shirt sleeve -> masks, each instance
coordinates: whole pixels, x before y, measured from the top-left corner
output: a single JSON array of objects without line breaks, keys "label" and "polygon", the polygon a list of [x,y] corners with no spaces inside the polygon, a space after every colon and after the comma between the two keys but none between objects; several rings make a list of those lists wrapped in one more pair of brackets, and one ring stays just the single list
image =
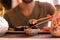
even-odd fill
[{"label": "shirt sleeve", "polygon": [[42,17],[46,17],[48,14],[52,16],[53,15],[55,11],[55,7],[51,4],[46,2],[39,2],[40,8],[41,13],[42,11],[41,15]]},{"label": "shirt sleeve", "polygon": [[46,3],[47,7],[47,12],[49,15],[53,15],[55,11],[55,10],[54,6],[50,5],[52,4]]}]

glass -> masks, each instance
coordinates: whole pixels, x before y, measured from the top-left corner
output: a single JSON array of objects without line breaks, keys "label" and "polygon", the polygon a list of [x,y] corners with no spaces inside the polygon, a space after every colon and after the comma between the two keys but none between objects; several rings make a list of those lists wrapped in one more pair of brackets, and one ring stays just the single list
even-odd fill
[{"label": "glass", "polygon": [[52,35],[52,36],[59,37],[60,37],[60,5],[56,6],[55,5],[56,9],[52,19],[51,30],[50,31]]}]

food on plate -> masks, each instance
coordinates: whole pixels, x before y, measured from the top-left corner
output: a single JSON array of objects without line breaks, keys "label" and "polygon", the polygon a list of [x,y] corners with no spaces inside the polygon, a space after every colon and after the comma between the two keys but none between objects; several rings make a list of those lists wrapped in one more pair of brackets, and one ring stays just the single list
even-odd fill
[{"label": "food on plate", "polygon": [[43,30],[46,31],[50,31],[51,28],[46,26],[47,27],[43,27]]}]

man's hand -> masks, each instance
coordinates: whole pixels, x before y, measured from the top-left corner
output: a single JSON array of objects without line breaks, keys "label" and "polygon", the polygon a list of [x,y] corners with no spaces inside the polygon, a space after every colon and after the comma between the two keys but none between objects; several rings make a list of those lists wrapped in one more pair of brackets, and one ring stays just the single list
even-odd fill
[{"label": "man's hand", "polygon": [[35,19],[30,19],[29,22],[29,24],[36,24],[37,22],[37,20]]},{"label": "man's hand", "polygon": [[52,16],[48,14],[47,16],[49,21],[50,20],[51,21],[52,20]]}]

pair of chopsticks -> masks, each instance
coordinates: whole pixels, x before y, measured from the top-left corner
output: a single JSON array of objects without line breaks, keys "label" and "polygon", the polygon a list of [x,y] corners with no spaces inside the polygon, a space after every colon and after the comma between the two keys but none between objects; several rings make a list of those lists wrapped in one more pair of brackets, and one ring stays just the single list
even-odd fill
[{"label": "pair of chopsticks", "polygon": [[[38,27],[38,25],[44,24],[43,23],[47,22],[47,21],[50,21],[48,19],[51,18],[51,16],[50,17],[45,17],[37,20],[37,21],[42,21],[43,22],[37,23],[36,25],[32,26],[32,27],[36,26],[36,27]],[[42,20],[45,20],[45,21],[42,21]],[[46,21],[45,19],[47,19]]]}]

